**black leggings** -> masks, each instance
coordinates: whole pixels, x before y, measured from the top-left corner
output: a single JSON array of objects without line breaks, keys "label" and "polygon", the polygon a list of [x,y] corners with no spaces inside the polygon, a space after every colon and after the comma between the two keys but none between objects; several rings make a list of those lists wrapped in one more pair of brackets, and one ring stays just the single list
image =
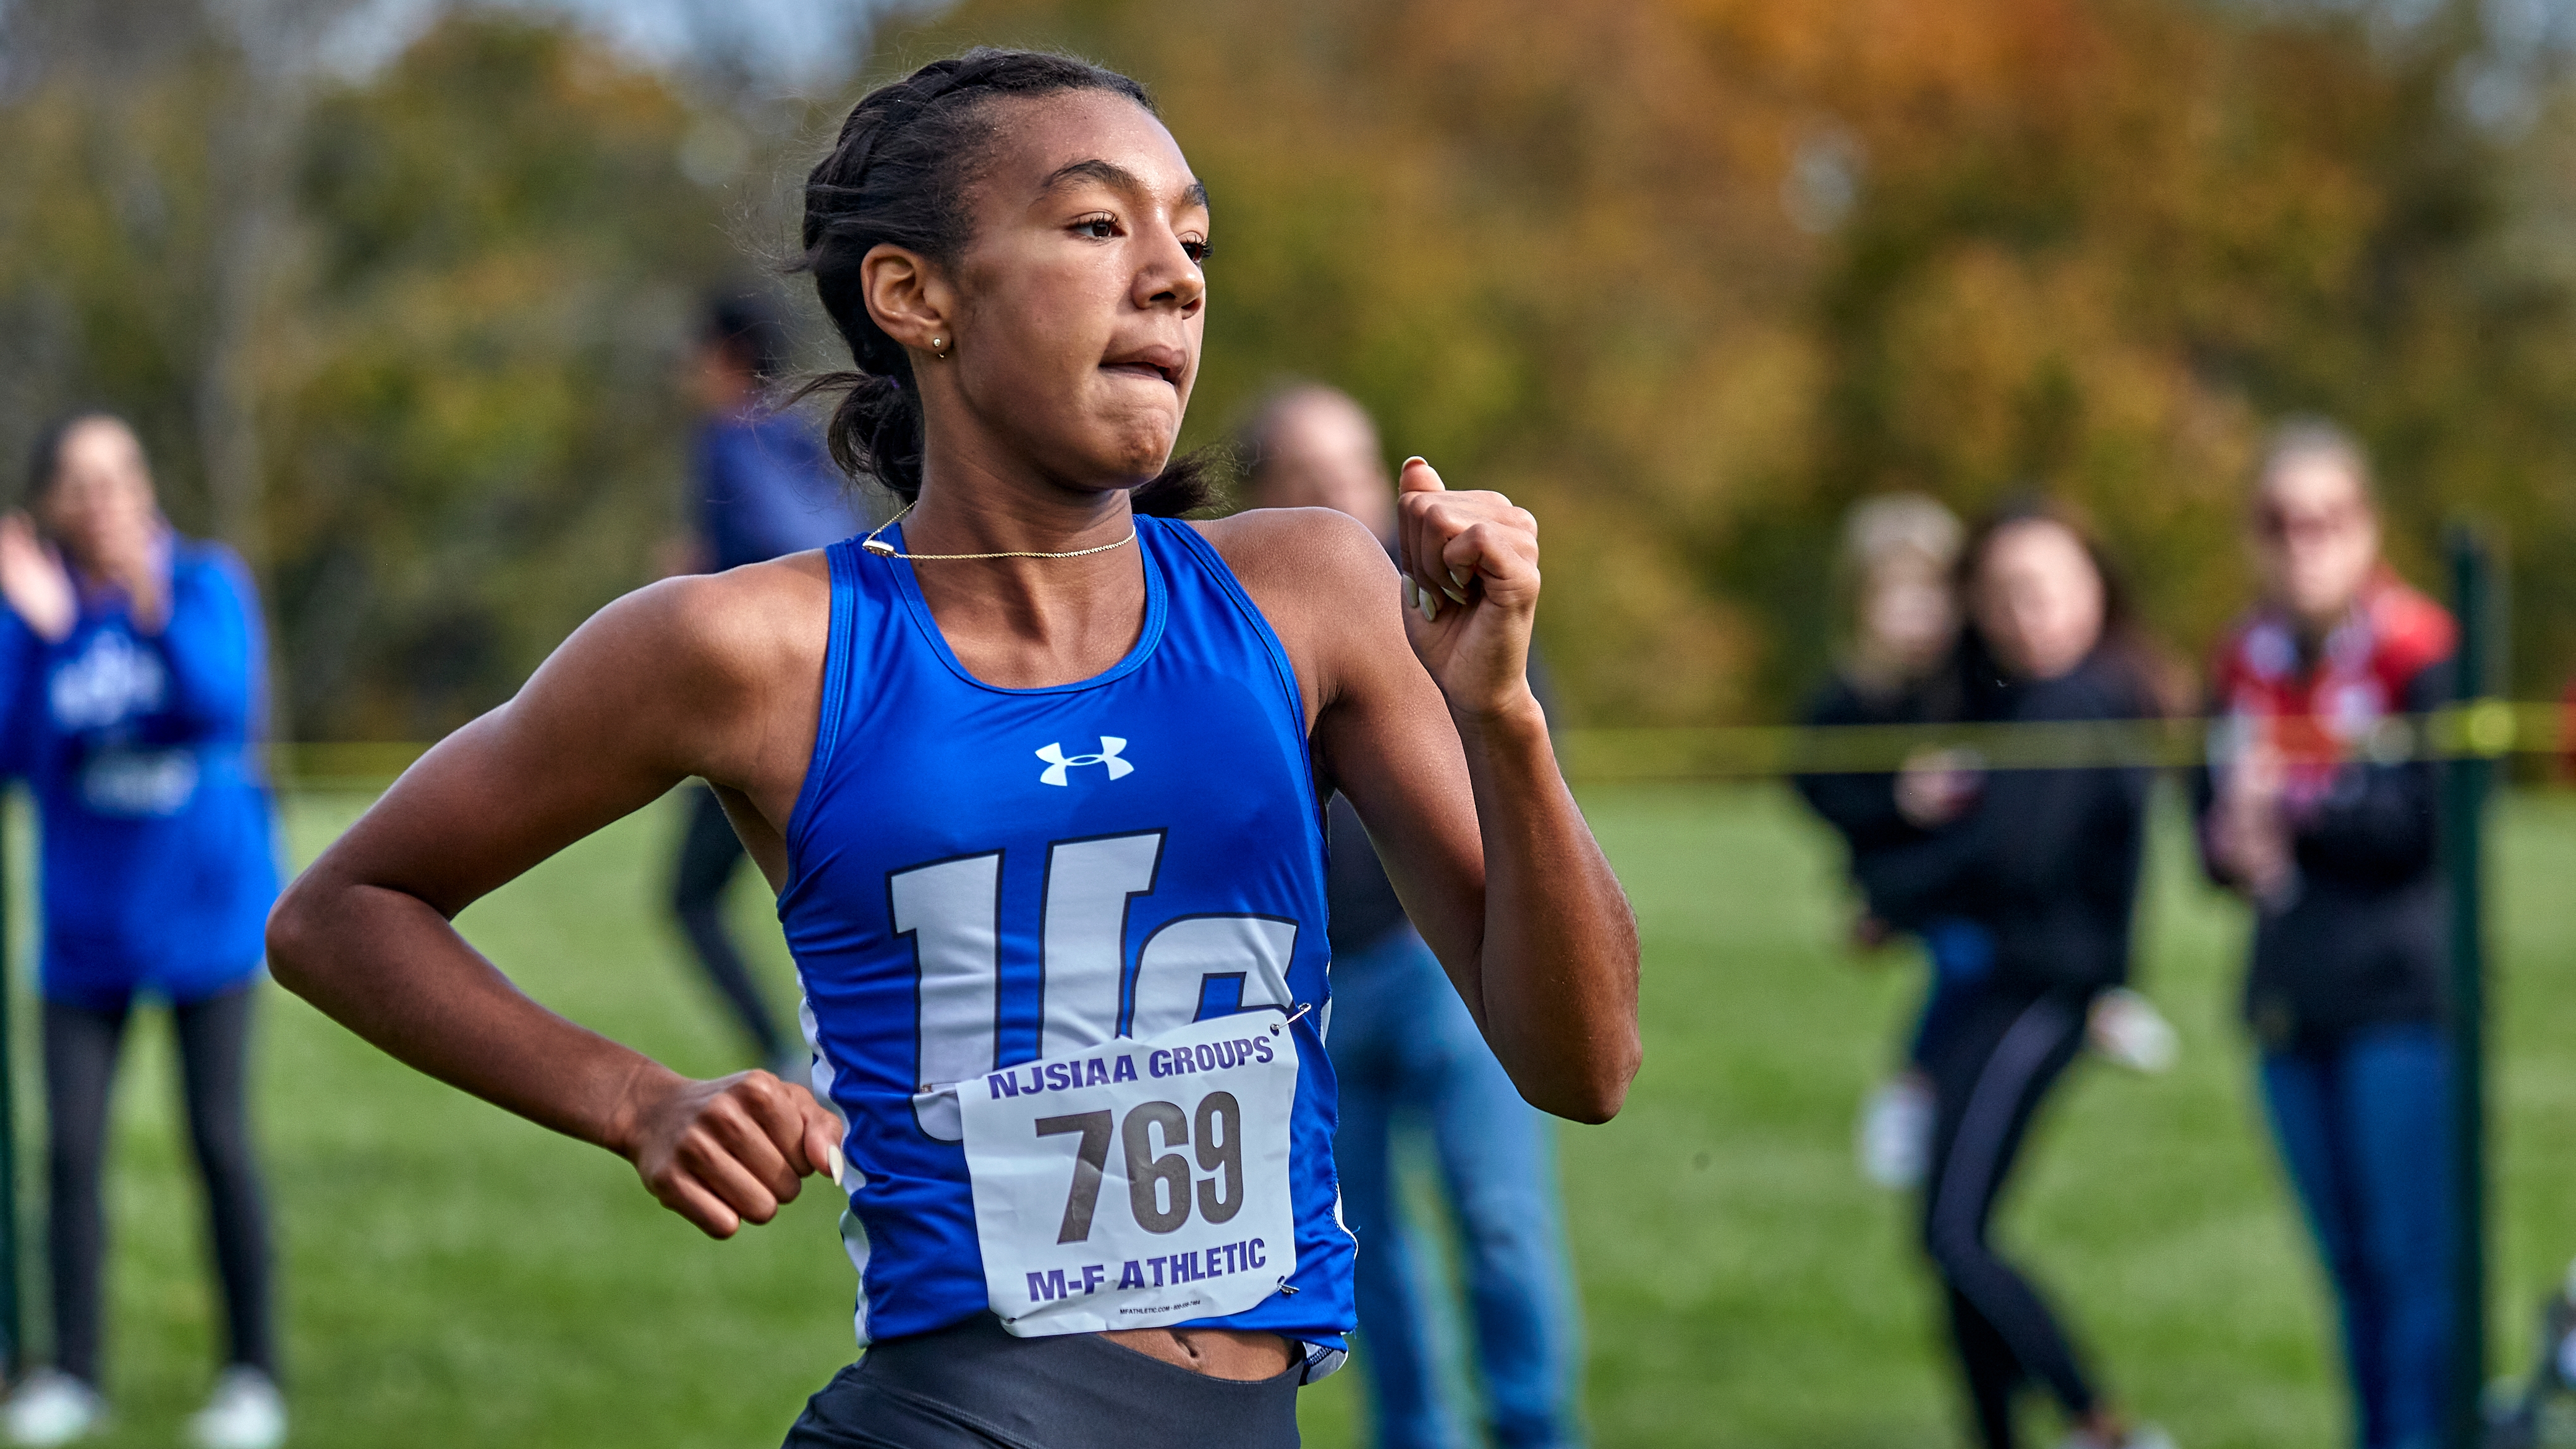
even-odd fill
[{"label": "black leggings", "polygon": [[2091,992],[2073,989],[2042,994],[1990,988],[1977,992],[1945,1014],[1943,1029],[1924,1044],[1923,1065],[1933,1076],[1937,1102],[1932,1163],[1924,1194],[1923,1239],[1946,1289],[1953,1340],[1983,1442],[1990,1449],[2009,1449],[2014,1443],[2010,1404],[2018,1388],[2032,1379],[2046,1385],[2069,1415],[2080,1417],[2094,1410],[2098,1398],[2069,1338],[2035,1287],[1987,1243],[1991,1215],[2037,1108],[2083,1044]]},{"label": "black leggings", "polygon": [[766,1067],[780,1062],[784,1055],[782,1037],[756,983],[732,941],[723,921],[722,895],[746,855],[713,788],[693,786],[687,821],[672,878],[671,906],[706,976],[728,1003]]},{"label": "black leggings", "polygon": [[[246,1060],[257,981],[216,996],[173,1008],[192,1149],[206,1187],[209,1234],[226,1310],[225,1362],[275,1373],[269,1238],[262,1188],[246,1121]],[[57,1367],[86,1384],[98,1384],[104,1222],[102,1181],[111,1094],[131,1005],[102,1010],[47,1001],[41,1013],[49,1124],[49,1247]]]}]

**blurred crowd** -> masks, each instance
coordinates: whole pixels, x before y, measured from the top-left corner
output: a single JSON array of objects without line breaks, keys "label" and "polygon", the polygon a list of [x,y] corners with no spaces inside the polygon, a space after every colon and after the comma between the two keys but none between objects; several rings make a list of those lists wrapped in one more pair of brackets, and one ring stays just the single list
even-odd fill
[{"label": "blurred crowd", "polygon": [[[1914,727],[1926,742],[1891,769],[1802,775],[1798,788],[1848,844],[1858,946],[1919,945],[1929,977],[1888,1079],[1868,1097],[1856,1141],[1871,1179],[1919,1193],[1921,1244],[1940,1280],[1956,1363],[1983,1443],[2014,1445],[2017,1401],[2040,1389],[2064,1411],[2074,1449],[2157,1449],[2171,1441],[2127,1417],[2065,1314],[1992,1238],[1995,1209],[2050,1092],[2087,1056],[2148,1073],[2173,1061],[2176,1034],[2129,978],[2153,766],[2143,762],[2018,769],[1941,738],[1944,728],[2103,725],[2202,711],[2209,750],[2187,781],[2206,875],[2253,909],[2242,1009],[2276,1149],[2334,1287],[2361,1449],[2423,1449],[2437,1440],[2448,1393],[2453,1214],[2447,1156],[2444,893],[2435,865],[2435,766],[2388,744],[2387,727],[2448,701],[2453,621],[2384,563],[2371,463],[2347,432],[2310,418],[2276,429],[2243,508],[2262,598],[2213,644],[2199,702],[2137,619],[2121,576],[2077,509],[2034,493],[1966,524],[1929,496],[1884,494],[1852,511],[1841,559],[1851,601],[1849,647],[1806,713],[1809,724]],[[70,1443],[103,1423],[98,1309],[106,1104],[127,1022],[142,995],[172,1004],[228,1327],[217,1391],[190,1431],[202,1445],[266,1445],[282,1438],[263,1204],[242,1099],[261,922],[277,884],[259,766],[264,647],[254,593],[236,557],[170,528],[133,429],[95,411],[64,419],[36,447],[25,512],[0,522],[0,742],[42,809],[45,861],[44,1013],[55,1363],[25,1380],[0,1417],[10,1443]],[[1346,804],[1331,814],[1340,1169],[1348,1225],[1363,1243],[1358,1296],[1376,1442],[1438,1449],[1478,1419],[1506,1446],[1579,1443],[1578,1324],[1544,1124],[1513,1090],[1410,922]],[[700,415],[670,572],[726,567],[829,542],[858,526],[848,498],[805,424],[766,405],[785,370],[787,322],[753,298],[711,302],[691,362]],[[1370,415],[1347,394],[1304,383],[1278,388],[1246,411],[1236,437],[1253,507],[1333,507],[1388,535],[1393,491]],[[726,927],[722,898],[742,859],[721,798],[696,789],[674,857],[670,909],[756,1060],[792,1066],[795,1056]],[[1450,1403],[1438,1363],[1439,1258],[1457,1255],[1480,1401]],[[1409,1221],[1398,1167],[1416,1151],[1433,1163],[1447,1223]]]},{"label": "blurred crowd", "polygon": [[[2336,1293],[2357,1443],[2364,1449],[2425,1449],[2441,1436],[2448,1399],[2452,1227],[2444,885],[2436,867],[2437,770],[2389,732],[2449,701],[2453,620],[2382,561],[2380,512],[2368,457],[2348,433],[2320,419],[2296,419],[2275,429],[2243,510],[2262,597],[2212,645],[2201,703],[2209,749],[2189,781],[2200,858],[2210,881],[2252,907],[2242,1009],[2275,1147]],[[1985,1445],[2015,1444],[2014,1401],[2041,1388],[2064,1410],[2076,1446],[2162,1444],[2160,1433],[2125,1421],[2059,1309],[1990,1239],[1994,1207],[2046,1097],[2085,1054],[2156,1072],[2173,1059],[2174,1032],[2130,983],[2151,764],[2100,761],[2081,768],[1996,768],[1970,749],[1929,742],[1889,772],[1804,775],[1800,791],[1847,842],[1860,945],[1918,942],[1930,976],[1897,1073],[1865,1103],[1857,1143],[1872,1179],[1920,1191],[1922,1244],[1945,1289],[1955,1357]],[[2193,706],[2132,614],[2120,576],[2077,512],[2034,494],[1966,527],[1930,497],[1891,494],[1863,502],[1848,519],[1844,554],[1854,626],[1843,664],[1807,712],[1815,725],[2008,726],[2137,720]]]}]

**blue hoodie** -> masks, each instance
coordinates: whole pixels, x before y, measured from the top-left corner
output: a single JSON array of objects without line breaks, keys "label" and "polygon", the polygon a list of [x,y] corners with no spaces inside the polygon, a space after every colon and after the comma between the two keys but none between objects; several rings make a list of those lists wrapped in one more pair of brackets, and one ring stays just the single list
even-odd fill
[{"label": "blue hoodie", "polygon": [[711,419],[701,426],[695,446],[692,485],[696,523],[710,550],[712,571],[722,571],[800,551],[825,547],[863,529],[846,482],[831,462],[819,436],[796,414],[754,414]]},{"label": "blue hoodie", "polygon": [[264,736],[267,647],[247,574],[237,555],[218,545],[173,539],[170,549],[169,620],[157,637],[136,630],[121,594],[86,593],[71,634],[47,645],[14,612],[0,607],[0,674],[13,694],[8,763],[29,779],[41,818],[42,992],[48,1001],[112,1009],[141,989],[183,1004],[233,989],[261,972],[265,920],[279,890],[270,800],[259,752]]}]

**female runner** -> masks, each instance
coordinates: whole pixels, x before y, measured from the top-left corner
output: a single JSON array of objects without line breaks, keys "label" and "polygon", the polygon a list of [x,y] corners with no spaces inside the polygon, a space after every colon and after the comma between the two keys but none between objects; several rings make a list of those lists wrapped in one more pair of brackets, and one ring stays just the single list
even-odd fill
[{"label": "female runner", "polygon": [[[1534,520],[1495,493],[1450,493],[1420,459],[1402,471],[1401,582],[1363,526],[1320,509],[1176,522],[1198,495],[1188,463],[1166,469],[1201,355],[1207,195],[1134,81],[1060,56],[978,49],[869,94],[808,180],[804,260],[857,365],[830,429],[837,455],[912,501],[901,521],[864,541],[639,590],[587,622],[509,703],[444,740],[289,890],[270,927],[277,978],[396,1056],[511,1110],[629,1157],[656,1197],[715,1237],[767,1220],[819,1169],[846,1188],[866,1357],[811,1400],[791,1446],[1295,1444],[1294,1386],[1337,1364],[1350,1313],[1350,1239],[1335,1219],[1320,802],[1338,788],[1358,805],[1406,904],[1521,1092],[1542,1109],[1589,1122],[1614,1114],[1638,1065],[1636,936],[1622,893],[1560,778],[1523,667],[1539,585]],[[449,924],[468,903],[695,774],[712,782],[774,888],[805,991],[816,1097],[763,1072],[692,1082],[529,1001]]]}]

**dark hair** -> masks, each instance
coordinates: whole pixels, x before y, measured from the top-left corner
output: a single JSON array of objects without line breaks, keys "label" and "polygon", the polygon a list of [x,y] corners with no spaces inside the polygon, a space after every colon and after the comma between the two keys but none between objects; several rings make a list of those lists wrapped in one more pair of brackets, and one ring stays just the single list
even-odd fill
[{"label": "dark hair", "polygon": [[2097,576],[2102,590],[2102,628],[2090,657],[2101,660],[2132,689],[2136,708],[2141,715],[2171,714],[2188,692],[2188,685],[2140,623],[2127,582],[2084,515],[2074,507],[2041,494],[2027,493],[2011,499],[1982,517],[1970,531],[1956,561],[1955,586],[1964,608],[1963,648],[1973,668],[1995,669],[1995,655],[1976,624],[1973,605],[1974,591],[1994,545],[2005,531],[2024,524],[2043,523],[2061,528],[2077,542]]},{"label": "dark hair", "polygon": [[703,345],[728,351],[762,386],[774,382],[787,368],[790,351],[789,329],[772,305],[754,293],[714,296],[707,302],[700,335]]},{"label": "dark hair", "polygon": [[83,425],[94,422],[112,422],[133,435],[136,431],[127,419],[111,410],[99,407],[81,407],[57,416],[40,429],[30,449],[22,505],[32,506],[40,502],[58,476],[62,448],[71,433]]},{"label": "dark hair", "polygon": [[[799,397],[834,388],[844,389],[826,430],[833,459],[852,476],[867,475],[906,501],[916,498],[922,485],[924,420],[908,354],[876,325],[865,307],[860,263],[877,244],[896,244],[943,263],[957,258],[970,239],[967,198],[993,134],[986,113],[993,98],[1104,90],[1154,113],[1149,95],[1135,80],[1085,61],[1051,53],[978,47],[872,91],[849,113],[831,153],[814,166],[807,179],[799,270],[813,273],[822,306],[850,348],[856,370],[822,376],[798,392]],[[1199,451],[1177,459],[1130,496],[1138,513],[1175,515],[1208,505],[1216,498],[1211,458]]]}]

